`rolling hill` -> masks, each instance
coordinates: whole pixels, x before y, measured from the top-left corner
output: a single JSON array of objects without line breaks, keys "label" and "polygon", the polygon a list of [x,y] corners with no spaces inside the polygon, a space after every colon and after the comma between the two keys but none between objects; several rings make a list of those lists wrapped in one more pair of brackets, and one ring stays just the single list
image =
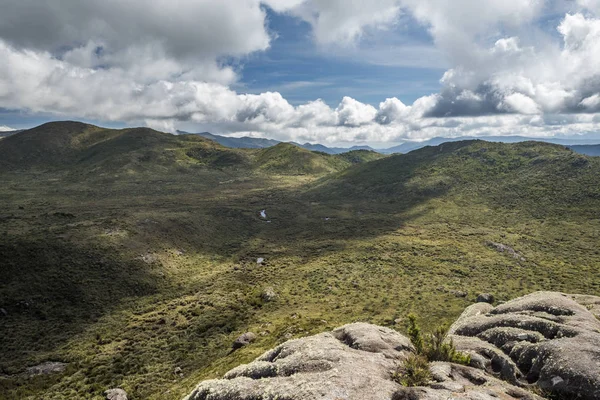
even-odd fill
[{"label": "rolling hill", "polygon": [[[195,134],[214,141],[226,147],[233,148],[247,148],[256,149],[272,147],[284,142],[277,141],[277,140],[261,138],[243,137],[238,138],[212,134],[208,132],[204,132]],[[368,146],[356,146],[349,148],[328,147],[320,144],[316,144],[306,143],[302,144],[293,142],[288,142],[292,144],[307,150],[321,152],[329,154],[341,154],[353,151],[360,150],[375,151],[374,149]],[[189,134],[188,132],[182,131],[178,131],[179,134]]]},{"label": "rolling hill", "polygon": [[[350,322],[364,321],[403,331],[407,313],[416,313],[425,330],[453,320],[481,293],[492,293],[499,302],[538,290],[600,295],[600,253],[598,249],[600,226],[600,158],[580,155],[560,145],[535,142],[512,144],[464,141],[419,149],[408,154],[384,157],[365,150],[339,155],[316,153],[285,143],[265,149],[230,149],[199,137],[169,135],[145,129],[111,130],[75,123],[35,128],[0,141],[0,198],[0,256],[3,276],[0,290],[0,399],[103,399],[104,389],[123,387],[133,399],[182,399],[201,379],[214,378],[289,339],[327,331]],[[55,374],[29,377],[26,369],[46,362],[65,362],[66,370]],[[244,332],[255,332],[257,339],[253,344],[232,352],[232,342]]]},{"label": "rolling hill", "polygon": [[523,142],[536,141],[562,145],[571,147],[574,151],[579,152],[578,149],[585,150],[587,146],[597,143],[600,139],[591,135],[587,135],[580,138],[535,138],[520,136],[496,136],[474,137],[464,137],[450,138],[438,137],[420,142],[408,142],[386,149],[376,150],[384,154],[405,154],[418,149],[429,146],[438,146],[444,143],[465,141],[466,140],[482,140],[490,142],[509,143],[519,143]]},{"label": "rolling hill", "polygon": [[310,151],[292,144],[286,143],[280,143],[278,145],[258,151],[256,155],[256,164],[259,169],[271,172],[302,175],[310,174],[315,175],[324,175],[344,170],[355,164],[360,164],[385,157],[377,153],[363,150],[348,152],[343,154],[335,155],[320,152]]},{"label": "rolling hill", "polygon": [[117,130],[103,128],[77,122],[67,121],[47,123],[35,128],[18,133],[7,138],[0,143],[0,165],[4,168],[13,168],[22,169],[26,168],[81,169],[92,169],[104,166],[111,169],[134,168],[143,164],[154,167],[161,164],[171,164],[182,160],[181,150],[197,146],[214,150],[219,146],[208,140],[193,135],[176,136],[159,132],[146,128],[137,128]]},{"label": "rolling hill", "polygon": [[[255,149],[263,148],[272,147],[282,142],[276,140],[260,138],[242,137],[241,138],[229,137],[219,135],[215,135],[208,132],[203,132],[195,134],[208,139],[209,139],[218,143],[225,147],[234,148],[257,148]],[[188,132],[178,131],[179,134],[189,134]]]},{"label": "rolling hill", "polygon": [[600,167],[600,160],[579,154],[563,146],[540,142],[522,142],[513,144],[495,143],[478,140],[445,143],[439,146],[422,148],[402,156],[393,156],[354,168],[331,180],[331,184],[324,189],[327,193],[337,189],[350,190],[353,196],[371,196],[376,193],[386,196],[408,195],[423,196],[443,194],[447,192],[472,192],[488,197],[494,195],[499,196],[498,205],[504,205],[517,201],[521,204],[527,198],[532,202],[547,201],[555,204],[560,199],[573,205],[580,204],[577,199],[595,201],[600,200],[600,191],[595,184]]},{"label": "rolling hill", "polygon": [[280,144],[268,149],[233,149],[222,146],[214,141],[192,134],[173,135],[156,131],[148,128],[108,129],[77,122],[66,121],[49,123],[8,137],[0,143],[0,167],[7,169],[53,169],[80,173],[106,173],[154,171],[158,169],[187,168],[240,169],[276,172],[284,174],[325,174],[346,168],[353,164],[382,157],[374,153],[356,153],[352,156],[337,156],[309,151],[290,144]]}]

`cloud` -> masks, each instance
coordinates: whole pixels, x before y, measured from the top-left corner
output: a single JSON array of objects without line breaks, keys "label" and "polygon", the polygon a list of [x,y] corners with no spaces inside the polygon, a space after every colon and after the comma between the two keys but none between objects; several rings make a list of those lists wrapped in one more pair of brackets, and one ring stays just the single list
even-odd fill
[{"label": "cloud", "polygon": [[375,2],[367,2],[360,0],[307,0],[302,2],[298,1],[296,6],[291,8],[289,12],[305,20],[311,24],[316,41],[321,44],[351,44],[356,40],[361,37],[366,29],[387,29],[396,22],[401,10],[400,0],[379,0]]},{"label": "cloud", "polygon": [[388,125],[393,123],[405,119],[409,115],[411,108],[406,106],[406,105],[396,98],[387,98],[384,102],[380,103],[379,109],[377,112],[375,119],[376,122],[382,125]]},{"label": "cloud", "polygon": [[0,125],[0,132],[8,132],[13,131],[16,129],[6,126]]},{"label": "cloud", "polygon": [[91,68],[120,68],[139,83],[184,76],[190,79],[200,79],[228,83],[235,80],[236,76],[234,69],[219,65],[219,56],[241,56],[268,48],[271,39],[264,27],[264,12],[256,1],[223,0],[218,2],[196,1],[133,0],[124,2],[116,0],[96,1],[83,1],[71,0],[38,2],[34,0],[0,0],[0,7],[3,11],[0,21],[0,37],[4,42],[17,48],[48,53],[74,67]]},{"label": "cloud", "polygon": [[339,126],[358,127],[367,124],[372,123],[377,114],[377,110],[373,106],[365,104],[346,96],[339,105],[335,112],[337,114],[338,124]]},{"label": "cloud", "polygon": [[[359,0],[185,0],[75,1],[0,0],[0,107],[68,117],[143,124],[172,132],[183,124],[208,127],[220,133],[263,135],[285,140],[314,141],[329,143],[419,140],[440,136],[523,134],[533,136],[548,136],[598,131],[600,124],[600,27],[599,0],[578,0],[575,9],[568,9],[552,33],[542,30],[536,22],[547,10],[550,0],[509,0],[482,2],[478,0],[383,0],[371,5]],[[230,89],[238,77],[240,62],[253,53],[267,50],[277,33],[269,30],[265,4],[275,12],[287,13],[309,22],[315,42],[322,45],[348,47],[360,41],[365,35],[394,27],[401,16],[408,15],[428,30],[437,50],[452,67],[442,76],[440,93],[427,94],[408,105],[394,97],[383,100],[377,107],[346,96],[333,108],[320,99],[294,106],[276,91],[248,95]],[[558,2],[553,10],[563,10]]]},{"label": "cloud", "polygon": [[[422,23],[427,24],[436,43],[452,62],[453,67],[445,73],[441,81],[443,86],[436,104],[427,115],[433,117],[473,116],[511,113],[526,114],[549,114],[595,112],[600,111],[596,96],[600,91],[600,72],[596,67],[600,61],[600,21],[591,11],[596,10],[597,2],[588,0],[579,2],[587,11],[566,14],[556,29],[562,41],[553,40],[553,35],[537,28],[534,20],[541,17],[547,1],[511,1],[483,3],[469,0],[460,0],[460,4],[431,0],[418,1],[406,0],[405,5],[413,10],[414,14]],[[539,38],[534,42],[529,41],[529,37]],[[469,10],[464,13],[455,10]],[[502,36],[493,38],[500,32]]]}]

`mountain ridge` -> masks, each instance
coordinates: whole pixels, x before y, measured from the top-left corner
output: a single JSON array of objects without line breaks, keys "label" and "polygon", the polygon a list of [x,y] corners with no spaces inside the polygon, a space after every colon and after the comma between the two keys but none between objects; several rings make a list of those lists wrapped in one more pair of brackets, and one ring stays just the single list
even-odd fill
[{"label": "mountain ridge", "polygon": [[[483,137],[469,136],[455,138],[437,137],[420,142],[407,142],[389,148],[375,149],[369,146],[354,146],[349,148],[335,147],[328,147],[321,144],[288,142],[303,148],[314,151],[319,151],[331,154],[340,154],[355,150],[365,150],[374,151],[383,154],[405,154],[418,149],[428,146],[437,146],[444,143],[469,140],[482,140],[490,142],[515,143],[533,141],[550,143],[573,147],[575,151],[591,151],[590,149],[582,146],[586,146],[595,145],[600,139],[583,139],[572,138],[568,139],[560,138],[541,138],[521,136],[487,136]],[[264,148],[273,146],[279,143],[286,143],[272,139],[245,137],[237,138],[218,135],[207,132],[197,133],[197,134],[231,148]],[[179,133],[189,133],[182,131],[178,131]]]},{"label": "mountain ridge", "polygon": [[353,165],[383,157],[379,153],[364,151],[351,151],[346,154],[332,154],[305,149],[292,144],[282,143],[264,148],[229,148],[200,135],[182,133],[175,135],[146,128],[109,129],[74,121],[49,122],[34,128],[11,135],[0,141],[0,165],[7,169],[48,168],[71,170],[77,169],[81,173],[130,171],[147,171],[178,166],[186,168],[204,167],[216,169],[247,168],[258,171],[276,171],[287,174],[323,174],[340,171]]}]

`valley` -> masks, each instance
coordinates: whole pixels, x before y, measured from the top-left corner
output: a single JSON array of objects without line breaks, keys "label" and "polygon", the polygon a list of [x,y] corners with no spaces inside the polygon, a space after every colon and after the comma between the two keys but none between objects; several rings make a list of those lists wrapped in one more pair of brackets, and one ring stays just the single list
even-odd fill
[{"label": "valley", "polygon": [[[201,379],[214,378],[289,339],[327,331],[351,322],[368,322],[404,331],[406,314],[416,313],[425,328],[452,321],[481,293],[492,293],[500,302],[541,289],[600,296],[600,159],[575,153],[563,146],[533,142],[511,144],[465,141],[420,149],[405,155],[384,156],[365,150],[330,156],[283,143],[266,149],[230,149],[194,135],[174,136],[146,129],[110,130],[77,123],[52,123],[0,140],[0,257],[1,261],[0,305],[7,313],[0,320],[0,399],[102,399],[105,389],[124,387],[133,399],[182,399]],[[68,368],[58,375],[23,377],[24,369],[48,361],[65,362]],[[232,342],[245,331],[259,335],[252,345],[231,352]],[[270,223],[260,216],[264,209]]]}]

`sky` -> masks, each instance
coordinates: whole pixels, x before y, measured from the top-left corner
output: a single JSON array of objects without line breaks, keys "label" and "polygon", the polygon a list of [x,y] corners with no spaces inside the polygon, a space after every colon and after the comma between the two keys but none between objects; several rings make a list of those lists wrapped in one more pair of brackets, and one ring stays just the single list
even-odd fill
[{"label": "sky", "polygon": [[370,144],[376,146],[441,137],[519,135],[531,137],[557,137],[600,134],[600,0],[288,0],[0,0],[0,130],[28,128],[50,120],[77,119],[107,127],[148,126],[168,133],[180,130],[334,145]]}]

